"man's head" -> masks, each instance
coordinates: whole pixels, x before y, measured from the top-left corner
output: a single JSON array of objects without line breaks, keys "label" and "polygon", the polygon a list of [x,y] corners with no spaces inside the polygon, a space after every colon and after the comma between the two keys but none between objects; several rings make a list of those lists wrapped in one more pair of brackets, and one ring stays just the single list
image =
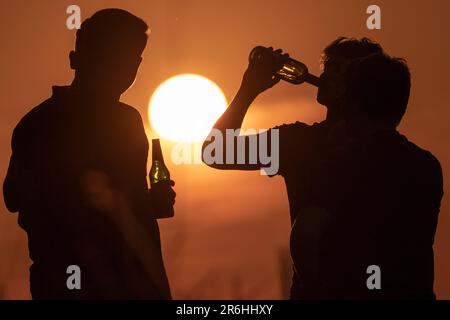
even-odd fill
[{"label": "man's head", "polygon": [[364,57],[372,54],[384,52],[382,48],[379,44],[372,42],[369,38],[356,39],[352,38],[340,37],[325,48],[322,55],[321,65],[323,72],[320,77],[320,83],[317,95],[317,101],[330,109],[340,107],[346,88],[346,71],[349,64],[355,59]]},{"label": "man's head", "polygon": [[76,72],[76,79],[85,86],[100,94],[105,93],[115,96],[119,96],[131,86],[134,81],[139,66],[142,59],[141,55],[147,43],[147,24],[139,18],[124,10],[118,9],[105,9],[95,13],[92,17],[85,20],[77,32],[75,50],[70,53],[70,65]]},{"label": "man's head", "polygon": [[410,94],[411,82],[410,72],[405,60],[391,57],[384,53],[380,53],[356,60],[352,62],[348,69],[348,86],[345,98],[345,103],[346,119],[354,123],[364,123],[364,125],[374,125],[381,126],[393,129],[397,127],[406,111]]}]

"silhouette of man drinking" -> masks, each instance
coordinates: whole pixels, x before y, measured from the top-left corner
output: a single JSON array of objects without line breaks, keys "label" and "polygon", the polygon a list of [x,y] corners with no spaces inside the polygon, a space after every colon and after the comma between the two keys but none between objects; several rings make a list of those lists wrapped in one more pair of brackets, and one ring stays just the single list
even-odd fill
[{"label": "silhouette of man drinking", "polygon": [[[442,172],[438,160],[429,152],[419,148],[396,130],[407,108],[410,92],[410,73],[404,60],[391,57],[381,52],[353,61],[347,70],[348,80],[343,106],[344,120],[334,131],[329,140],[329,147],[323,153],[313,174],[316,178],[309,186],[311,214],[322,214],[327,217],[321,221],[319,236],[315,238],[306,236],[308,226],[299,219],[293,226],[291,237],[292,256],[301,278],[310,276],[303,298],[384,299],[436,299],[433,290],[434,270],[433,245],[443,191]],[[301,265],[313,257],[307,248],[311,239],[316,240],[315,267],[314,273],[303,270]],[[367,270],[371,266],[379,267],[378,284],[370,283]]]},{"label": "silhouette of man drinking", "polygon": [[[30,256],[33,262],[30,271],[31,294],[34,299],[170,299],[171,295],[162,259],[158,225],[155,218],[158,208],[174,205],[175,195],[170,184],[158,184],[149,191],[147,184],[146,171],[148,144],[140,114],[136,109],[119,101],[121,94],[131,86],[135,78],[147,40],[147,26],[145,22],[124,10],[106,9],[97,12],[83,23],[77,33],[75,50],[70,53],[70,67],[76,71],[71,86],[53,87],[53,95],[24,116],[14,130],[12,140],[12,154],[8,171],[4,184],[4,200],[10,212],[19,212],[19,225],[27,232]],[[77,265],[81,271],[81,288],[70,289],[67,283],[67,267]]]},{"label": "silhouette of man drinking", "polygon": [[[383,52],[381,46],[365,38],[361,39],[338,38],[323,51],[323,69],[316,101],[327,107],[327,119],[311,126],[300,122],[276,127],[268,131],[269,138],[263,140],[270,144],[273,129],[279,130],[279,173],[284,179],[286,184],[292,225],[291,240],[291,254],[295,265],[290,299],[343,298],[361,298],[382,297],[379,292],[369,291],[366,285],[368,266],[377,264],[377,259],[370,262],[359,257],[366,239],[368,257],[380,257],[373,253],[386,251],[389,242],[379,242],[362,222],[370,223],[363,210],[374,206],[374,201],[387,204],[377,209],[390,213],[388,204],[395,205],[398,211],[411,208],[405,198],[394,203],[388,198],[374,200],[368,196],[380,194],[375,188],[391,183],[393,176],[389,175],[389,163],[378,168],[378,185],[369,179],[370,168],[365,168],[368,179],[352,181],[341,175],[338,186],[335,177],[344,169],[335,167],[341,165],[350,171],[355,164],[351,155],[347,154],[348,158],[334,159],[333,151],[346,144],[348,137],[342,133],[343,122],[349,115],[348,105],[352,98],[348,93],[348,70],[353,61]],[[263,61],[251,61],[244,75],[241,86],[230,106],[214,126],[213,130],[219,130],[225,134],[226,129],[240,129],[247,110],[256,97],[279,82],[274,75],[280,68],[280,61],[267,59]],[[336,204],[346,201],[353,203],[354,198],[349,190],[356,189],[367,197],[359,197],[360,215],[347,215],[342,207],[330,208],[326,201]],[[265,167],[262,162],[238,164],[236,153],[234,164],[207,163],[212,167],[219,169],[258,170]],[[381,291],[385,296],[398,297],[420,296],[419,290],[399,290],[400,282],[393,281],[390,290]],[[422,272],[418,275],[429,279],[422,281],[430,287],[430,269],[432,275],[432,260],[425,261],[422,256],[416,258],[429,273],[425,276]],[[433,221],[429,220],[420,234],[428,239],[434,231]],[[249,159],[249,141],[261,141],[260,134],[255,137],[247,136],[245,160]],[[427,209],[422,211],[424,215],[435,216],[436,203],[429,203]],[[397,237],[402,237],[401,225],[393,223],[390,228],[398,231]],[[440,200],[438,187],[432,191],[425,192]],[[429,290],[421,290],[422,297],[433,297]],[[387,276],[392,279],[397,277],[399,268]],[[422,242],[428,253],[430,249],[430,242]],[[223,141],[223,154],[227,154],[226,141]],[[378,260],[380,264],[390,259],[383,257]],[[383,272],[389,272],[389,267],[381,267]],[[204,149],[212,142],[205,140]],[[436,183],[440,179],[436,171]],[[416,167],[421,172],[427,169]],[[380,234],[385,231],[381,227]]]}]

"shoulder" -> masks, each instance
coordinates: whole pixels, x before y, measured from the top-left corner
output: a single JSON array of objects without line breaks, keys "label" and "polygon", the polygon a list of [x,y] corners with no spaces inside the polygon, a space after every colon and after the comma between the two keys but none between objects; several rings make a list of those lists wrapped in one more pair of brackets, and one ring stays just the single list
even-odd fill
[{"label": "shoulder", "polygon": [[432,179],[441,183],[442,185],[442,168],[440,163],[436,156],[431,152],[427,150],[420,147],[414,143],[410,141],[404,136],[405,147],[409,155],[414,161],[416,167],[418,171],[422,173],[426,178]]},{"label": "shoulder", "polygon": [[145,130],[144,125],[140,112],[134,107],[124,103],[120,102],[118,107],[120,120],[120,125],[123,131],[134,141],[139,142],[139,145],[145,146],[147,149],[148,145],[148,142]]},{"label": "shoulder", "polygon": [[36,129],[41,125],[43,120],[50,118],[50,114],[53,112],[55,103],[53,98],[49,98],[38,105],[34,107],[26,114],[22,118],[18,123],[14,129],[13,134],[13,139],[29,133],[35,129]]},{"label": "shoulder", "polygon": [[139,111],[134,107],[124,103],[120,102],[119,103],[116,110],[116,115],[119,119],[120,126],[130,134],[134,133],[141,135],[145,131],[142,117]]},{"label": "shoulder", "polygon": [[311,125],[299,121],[292,123],[279,125],[271,129],[278,129],[282,134],[303,135],[301,134],[314,135],[318,135],[327,131],[328,127],[325,121],[319,123],[315,123]]},{"label": "shoulder", "polygon": [[302,145],[306,143],[316,143],[317,140],[325,136],[326,132],[326,126],[323,125],[323,123],[315,123],[311,125],[298,121],[294,123],[279,125],[271,129],[273,130],[278,130],[279,134],[280,143],[289,145],[291,143],[295,145],[300,144]]},{"label": "shoulder", "polygon": [[440,163],[436,156],[429,151],[421,148],[417,146],[415,146],[417,151],[420,156],[420,161],[427,167],[428,167],[430,173],[432,173],[436,176],[438,176],[442,177],[442,168]]},{"label": "shoulder", "polygon": [[130,105],[120,102],[119,103],[118,108],[120,115],[120,116],[124,117],[129,120],[141,122],[142,124],[142,118],[140,112],[134,107]]},{"label": "shoulder", "polygon": [[405,147],[408,152],[414,155],[415,159],[422,162],[427,163],[431,166],[436,167],[440,167],[440,163],[438,159],[429,151],[417,145],[409,140],[404,136],[402,136],[404,140],[405,143]]},{"label": "shoulder", "polygon": [[312,126],[302,122],[297,121],[297,122],[279,125],[272,128],[272,130],[275,129],[286,132],[292,132],[292,133],[301,131],[310,130],[314,127],[314,125]]},{"label": "shoulder", "polygon": [[317,153],[319,148],[323,130],[322,123],[318,123],[311,125],[298,121],[294,123],[285,124],[272,128],[272,130],[278,130],[279,148],[279,174],[286,177],[299,170],[299,168],[304,168],[308,166],[312,159]]}]

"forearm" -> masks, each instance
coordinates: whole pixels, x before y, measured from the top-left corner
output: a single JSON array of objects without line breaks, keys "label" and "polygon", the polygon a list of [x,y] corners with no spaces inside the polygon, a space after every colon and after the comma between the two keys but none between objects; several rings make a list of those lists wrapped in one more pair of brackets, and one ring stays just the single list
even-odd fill
[{"label": "forearm", "polygon": [[250,90],[245,88],[241,87],[238,91],[236,95],[227,109],[224,113],[215,124],[212,128],[223,132],[227,129],[240,129],[246,114],[251,104],[255,99],[257,95]]},{"label": "forearm", "polygon": [[[272,87],[279,82],[278,78],[274,77],[275,69],[273,63],[265,64],[260,61],[251,61],[247,69],[244,74],[240,88],[228,108],[215,124],[208,137],[203,144],[202,153],[202,158],[205,163],[210,166],[217,169],[248,170],[255,170],[261,168],[261,163],[254,161],[244,161],[250,157],[249,149],[254,151],[255,143],[255,137],[257,141],[259,136],[252,134],[253,142],[252,149],[247,142],[247,134],[244,138],[238,130],[241,129],[242,124],[246,114],[251,104],[259,94]],[[239,144],[239,150],[234,151]],[[237,156],[240,161],[236,161]]]},{"label": "forearm", "polygon": [[[236,161],[234,165],[229,163],[227,165],[223,159],[213,163],[209,160],[205,158],[205,155],[209,149],[217,143],[217,147],[221,148],[221,154],[225,157],[227,157],[227,143],[230,143],[227,139],[227,130],[236,130],[241,128],[244,119],[249,107],[258,94],[252,94],[251,90],[246,90],[241,86],[228,108],[215,124],[212,129],[209,136],[203,144],[202,151],[202,159],[208,165],[217,169],[230,169],[253,170],[258,169],[259,166],[245,164],[236,166]],[[234,144],[238,143],[235,135],[233,139]],[[248,146],[245,144],[245,153],[247,153]],[[218,139],[223,141],[218,142],[216,140]],[[238,132],[232,134],[238,135]]]},{"label": "forearm", "polygon": [[226,130],[229,129],[235,130],[241,128],[243,121],[248,110],[252,102],[253,102],[257,95],[246,89],[241,86],[236,95],[229,106],[220,118],[216,122],[211,130],[209,137],[204,141],[202,149],[202,155],[204,152],[206,147],[214,141],[211,137],[215,137],[216,132],[219,131],[221,136],[224,137],[226,136]]}]

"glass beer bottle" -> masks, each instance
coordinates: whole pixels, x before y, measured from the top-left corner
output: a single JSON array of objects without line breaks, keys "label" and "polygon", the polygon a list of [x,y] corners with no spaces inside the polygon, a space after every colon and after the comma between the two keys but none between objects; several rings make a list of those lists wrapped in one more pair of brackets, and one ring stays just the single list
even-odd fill
[{"label": "glass beer bottle", "polygon": [[261,46],[256,46],[251,52],[249,57],[249,61],[256,59],[264,59],[265,56],[270,55],[274,56],[276,59],[280,59],[283,63],[282,67],[275,74],[282,79],[293,84],[300,84],[306,82],[317,87],[319,86],[319,78],[309,73],[308,69],[306,65],[298,61],[279,53],[274,52],[268,48]]},{"label": "glass beer bottle", "polygon": [[[152,165],[149,174],[149,178],[151,187],[153,187],[159,183],[165,183],[170,184],[170,173],[164,162],[162,151],[159,139],[152,139]],[[168,207],[160,208],[156,208],[158,212],[156,218],[161,218],[172,217],[174,214],[174,210],[172,204]]]}]

